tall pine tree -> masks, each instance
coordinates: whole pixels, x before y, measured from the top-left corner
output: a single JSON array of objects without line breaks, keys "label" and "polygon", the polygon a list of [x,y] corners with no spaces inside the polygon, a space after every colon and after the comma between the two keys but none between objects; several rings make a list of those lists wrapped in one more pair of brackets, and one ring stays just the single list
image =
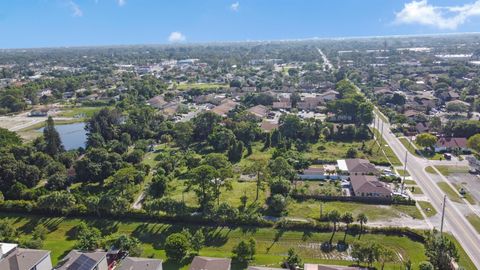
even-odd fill
[{"label": "tall pine tree", "polygon": [[50,116],[46,122],[46,125],[43,131],[44,138],[45,142],[45,152],[51,156],[55,156],[59,153],[64,151],[64,148],[61,141],[60,136],[55,127],[53,118]]}]

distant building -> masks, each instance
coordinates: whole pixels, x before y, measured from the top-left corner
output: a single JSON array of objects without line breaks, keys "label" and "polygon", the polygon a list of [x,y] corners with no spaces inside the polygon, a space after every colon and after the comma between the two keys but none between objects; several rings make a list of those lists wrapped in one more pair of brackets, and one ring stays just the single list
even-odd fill
[{"label": "distant building", "polygon": [[18,244],[0,243],[0,270],[52,270],[52,264],[50,255],[50,251],[30,249],[18,248]]},{"label": "distant building", "polygon": [[231,259],[223,258],[217,258],[207,257],[195,256],[189,268],[189,270],[230,270],[231,266]]},{"label": "distant building", "polygon": [[287,110],[291,109],[291,103],[289,102],[273,102],[272,108],[276,110],[284,109]]},{"label": "distant building", "polygon": [[149,105],[157,109],[163,109],[167,103],[162,96],[159,95],[152,98],[147,101],[148,105]]}]

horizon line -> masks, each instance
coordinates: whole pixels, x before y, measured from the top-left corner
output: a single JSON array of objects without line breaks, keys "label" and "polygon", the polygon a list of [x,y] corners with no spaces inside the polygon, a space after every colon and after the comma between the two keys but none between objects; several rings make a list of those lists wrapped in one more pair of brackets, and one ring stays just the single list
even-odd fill
[{"label": "horizon line", "polygon": [[368,39],[397,38],[420,37],[438,37],[445,36],[468,35],[480,35],[480,32],[457,32],[453,33],[441,33],[421,34],[387,35],[363,36],[348,36],[326,37],[293,38],[289,39],[256,40],[228,41],[185,42],[171,43],[172,42],[158,43],[132,43],[116,44],[94,45],[60,45],[33,47],[1,47],[0,51],[15,50],[58,49],[92,48],[132,47],[141,46],[158,46],[173,47],[190,46],[234,44],[249,43],[271,43],[294,42],[312,41],[345,40]]}]

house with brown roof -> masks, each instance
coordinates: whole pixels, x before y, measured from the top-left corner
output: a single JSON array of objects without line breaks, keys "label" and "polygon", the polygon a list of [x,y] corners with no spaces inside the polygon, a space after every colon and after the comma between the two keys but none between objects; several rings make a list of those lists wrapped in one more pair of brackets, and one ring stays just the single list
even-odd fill
[{"label": "house with brown roof", "polygon": [[148,105],[149,105],[157,109],[163,109],[164,107],[167,103],[162,96],[159,95],[152,98],[147,101]]},{"label": "house with brown roof", "polygon": [[468,149],[467,144],[467,140],[466,138],[458,137],[448,137],[450,138],[441,137],[434,146],[435,152],[441,152],[462,151],[467,151]]},{"label": "house with brown roof", "polygon": [[261,119],[265,118],[268,114],[269,111],[267,107],[263,105],[257,105],[248,109],[247,110],[248,112],[252,114],[256,117],[260,119]]},{"label": "house with brown roof", "polygon": [[337,160],[337,166],[339,170],[345,173],[357,175],[359,175],[378,174],[379,172],[375,166],[375,165],[369,162],[368,160],[364,159],[346,159],[344,160]]},{"label": "house with brown roof", "polygon": [[189,268],[189,270],[230,270],[231,264],[231,259],[227,258],[215,258],[211,257],[195,256]]},{"label": "house with brown roof", "polygon": [[234,101],[229,99],[226,99],[219,105],[213,108],[211,111],[218,115],[223,117],[227,116],[227,113],[233,110],[237,106],[237,102]]},{"label": "house with brown roof", "polygon": [[50,255],[50,251],[42,250],[29,249],[19,248],[17,244],[4,243],[0,243],[0,270],[28,270],[32,269],[39,270],[52,270],[52,264]]},{"label": "house with brown roof", "polygon": [[350,175],[350,179],[352,191],[354,196],[359,197],[368,197],[383,198],[390,199],[392,196],[392,191],[390,187],[386,184],[378,180],[377,176],[371,175]]},{"label": "house with brown roof", "polygon": [[117,270],[162,270],[162,261],[157,259],[141,258],[132,257],[128,257],[121,261],[120,265],[115,268]]}]

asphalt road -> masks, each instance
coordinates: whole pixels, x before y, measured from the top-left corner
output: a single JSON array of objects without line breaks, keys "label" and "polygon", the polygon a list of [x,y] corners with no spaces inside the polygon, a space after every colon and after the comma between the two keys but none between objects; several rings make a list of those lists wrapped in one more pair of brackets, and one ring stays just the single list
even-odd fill
[{"label": "asphalt road", "polygon": [[[441,212],[444,194],[429,174],[425,172],[425,168],[434,164],[426,159],[417,157],[409,153],[407,150],[394,134],[390,132],[390,125],[382,120],[383,119],[376,114],[376,121],[380,120],[383,124],[383,136],[396,155],[403,162],[405,158],[405,154],[407,151],[407,170],[423,191],[425,195],[436,209]],[[468,221],[451,201],[447,198],[445,214],[445,223],[444,230],[450,231],[460,243],[478,269],[480,269],[480,239],[479,235]],[[432,224],[439,230],[441,224]]]}]

